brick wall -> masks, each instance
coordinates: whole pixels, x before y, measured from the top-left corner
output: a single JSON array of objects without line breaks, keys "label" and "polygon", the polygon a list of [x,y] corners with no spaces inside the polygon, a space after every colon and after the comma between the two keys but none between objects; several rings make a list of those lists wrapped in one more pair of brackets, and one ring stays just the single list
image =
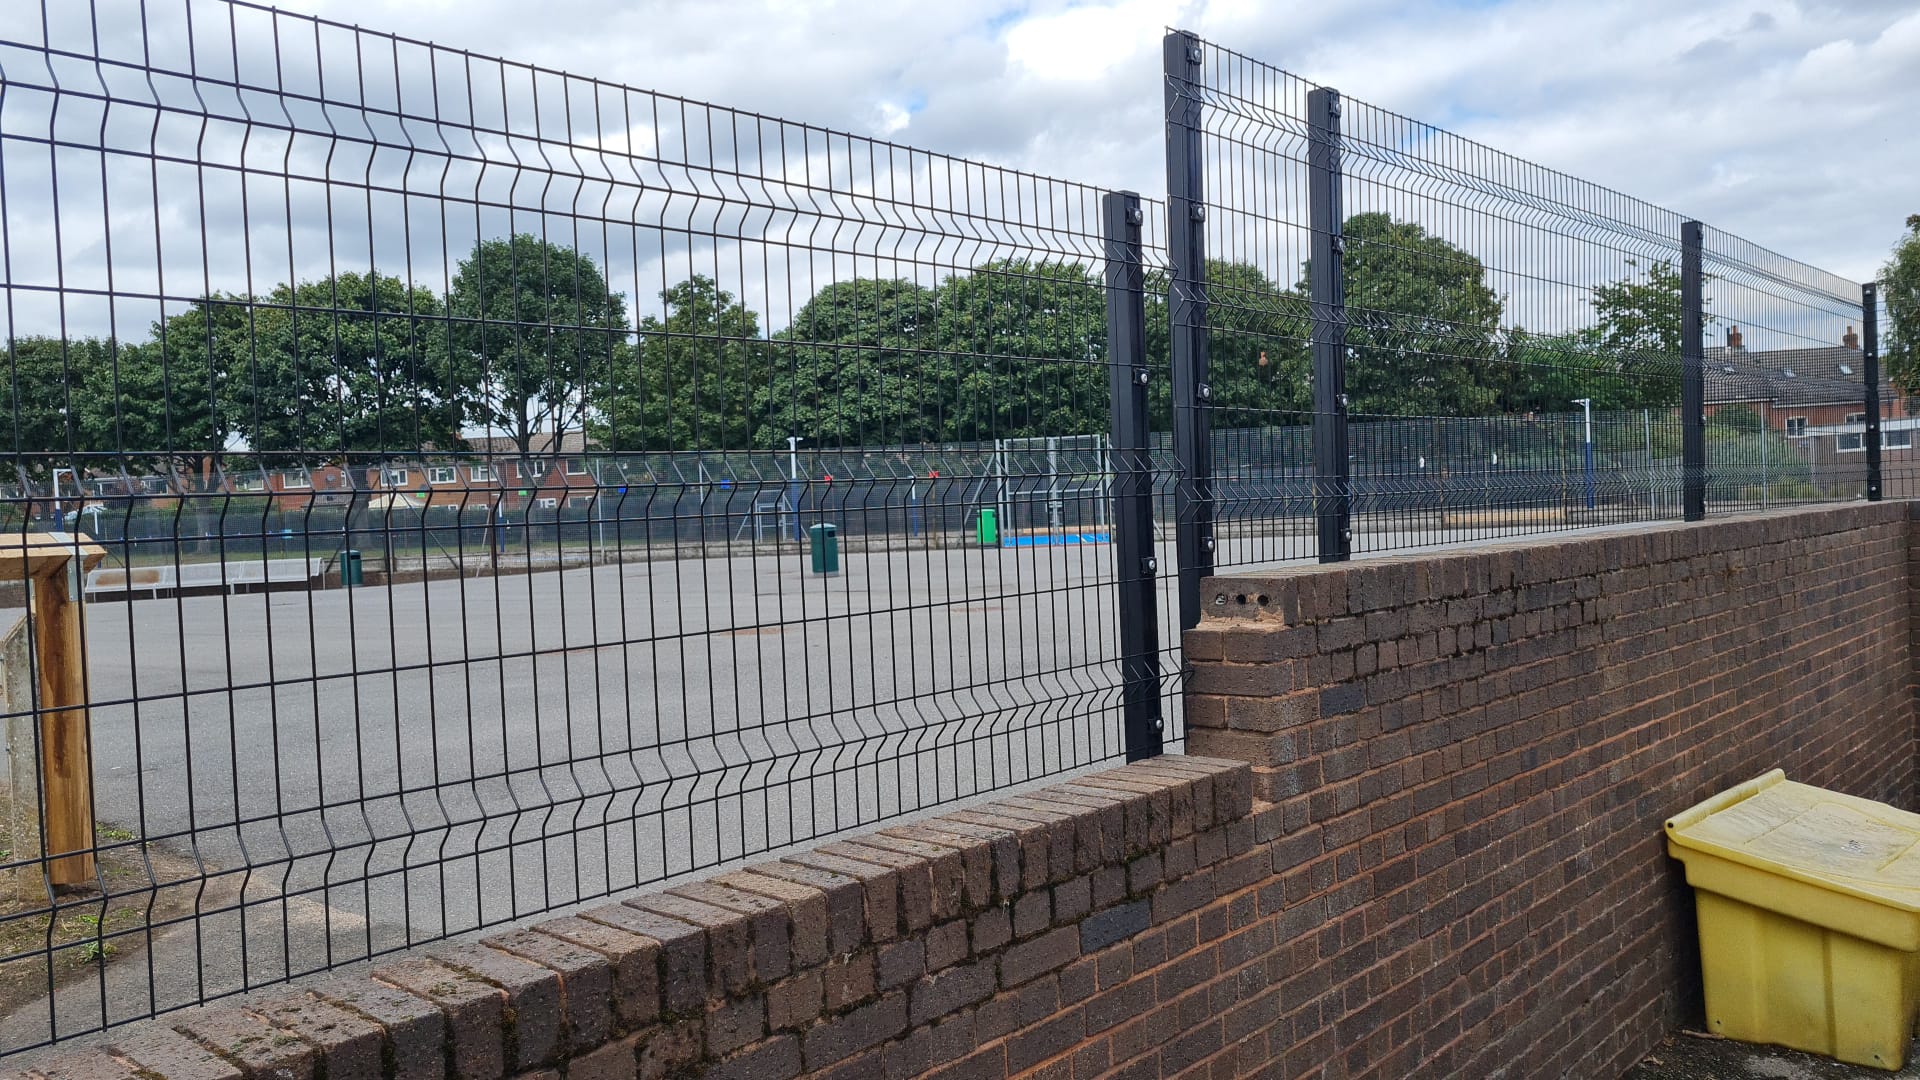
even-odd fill
[{"label": "brick wall", "polygon": [[1663,817],[1777,765],[1792,778],[1910,807],[1915,803],[1915,735],[1909,633],[1911,566],[1908,503],[1833,508],[1347,565],[1205,584],[1210,617],[1189,636],[1188,749],[1255,763],[1255,795],[1281,817],[1273,847],[1280,915],[1295,963],[1278,985],[1291,1034],[1281,1075],[1616,1077],[1671,1029],[1699,1018],[1691,898],[1660,837]]},{"label": "brick wall", "polygon": [[1271,852],[1256,840],[1248,765],[1173,755],[860,836],[482,940],[426,948],[360,976],[334,977],[227,1004],[191,1009],[109,1033],[99,1047],[54,1052],[0,1073],[65,1080],[190,1080],[501,1077],[584,1080],[699,1076],[713,1080],[929,1077],[962,1080],[1011,1076],[1172,1075],[1191,1064],[1230,1055],[1229,1036],[1272,1021],[1272,1007],[1221,1017],[1236,998],[1254,998],[1277,937],[1275,919],[1259,917],[1258,887],[1270,879]]},{"label": "brick wall", "polygon": [[119,1029],[93,1046],[9,1061],[7,1078],[149,1080],[707,1077],[716,1080],[1048,1077],[1614,1077],[1698,1007],[1690,901],[1659,837],[1665,815],[1777,764],[1799,779],[1912,806],[1916,758],[1908,610],[1920,613],[1920,561],[1903,504],[1812,511],[1208,582],[1209,617],[1187,640],[1189,758],[1165,757],[832,843],[489,938],[419,950],[361,975],[332,977]]}]

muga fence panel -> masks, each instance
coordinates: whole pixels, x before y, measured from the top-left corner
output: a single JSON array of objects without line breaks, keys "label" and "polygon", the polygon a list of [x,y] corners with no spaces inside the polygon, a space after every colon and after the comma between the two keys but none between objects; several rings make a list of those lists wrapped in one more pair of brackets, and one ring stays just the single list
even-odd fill
[{"label": "muga fence panel", "polygon": [[[1856,404],[1864,398],[1859,286],[1652,205],[1346,96],[1180,30],[1167,35],[1166,67],[1175,386],[1187,370],[1196,392],[1176,402],[1183,540],[1182,607],[1190,624],[1197,578],[1215,568],[1357,554],[1685,515],[1691,482],[1701,513],[1757,508],[1785,500],[1855,496],[1864,488],[1863,434],[1858,413],[1833,416],[1842,462],[1827,465],[1789,406],[1816,396]],[[1820,390],[1800,370],[1818,355]],[[1702,401],[1688,414],[1688,372]],[[1753,328],[1742,351],[1739,320]]]},{"label": "muga fence panel", "polygon": [[[0,856],[0,1049],[17,1049],[542,911],[1121,755],[1123,686],[1110,519],[1109,372],[1101,189],[225,0],[91,0],[11,12],[0,39],[0,187],[7,405],[15,420],[2,515],[14,551],[75,533],[106,551],[73,585],[86,645],[84,710],[44,700],[10,670],[6,711],[20,825]],[[69,879],[29,833],[60,812],[42,782],[50,723],[90,729],[88,870]],[[1163,213],[1148,200],[1145,251],[1159,252]],[[11,610],[29,644],[47,628]]]}]

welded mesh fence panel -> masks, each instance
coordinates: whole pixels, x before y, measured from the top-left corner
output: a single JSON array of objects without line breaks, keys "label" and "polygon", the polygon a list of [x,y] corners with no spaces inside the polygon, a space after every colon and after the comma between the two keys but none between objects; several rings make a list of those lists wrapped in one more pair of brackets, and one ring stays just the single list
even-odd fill
[{"label": "welded mesh fence panel", "polygon": [[[1347,493],[1355,553],[1677,513],[1679,361],[1678,216],[1494,151],[1430,126],[1342,97],[1336,111],[1348,434]],[[1313,414],[1313,352],[1310,82],[1209,44],[1202,65],[1208,184],[1209,299],[1214,328],[1209,357],[1216,443],[1237,441],[1219,430],[1255,412],[1275,419],[1218,463],[1223,566],[1315,555],[1313,424],[1334,419]],[[1232,336],[1219,328],[1251,310],[1267,317]]]},{"label": "welded mesh fence panel", "polygon": [[[74,585],[85,663],[83,708],[45,701],[17,664],[6,667],[13,814],[0,859],[0,1049],[18,1049],[1112,758],[1121,751],[1111,545],[1105,542],[1108,402],[1099,190],[762,116],[220,0],[96,0],[10,12],[0,39],[0,207],[8,410],[15,423],[0,517],[20,562],[44,534],[77,534],[106,552]],[[82,808],[91,837],[44,858],[36,831],[57,816],[46,735],[84,720],[92,732]],[[31,652],[48,631],[2,583],[15,640]],[[1149,207],[1149,251],[1159,250],[1163,213]]]},{"label": "welded mesh fence panel", "polygon": [[[1189,77],[1169,76],[1176,97],[1198,101],[1203,160],[1208,381],[1218,565],[1226,567],[1319,555],[1316,490],[1340,496],[1354,554],[1681,515],[1682,509],[1682,216],[1342,95],[1316,128],[1313,84],[1228,49],[1194,40],[1198,52]],[[1860,405],[1859,345],[1842,328],[1858,320],[1857,285],[1710,230],[1706,247],[1707,501],[1714,512],[1804,498],[1852,497],[1861,491],[1861,455],[1824,465],[1814,440],[1792,437],[1782,405],[1811,384],[1782,373],[1796,358],[1819,353],[1828,396]],[[1342,424],[1315,396],[1315,341],[1343,340],[1344,399],[1345,461],[1314,455],[1314,427]],[[1341,299],[1313,292],[1315,170],[1320,168],[1332,211],[1321,235],[1340,262]],[[1740,360],[1716,340],[1741,320],[1764,328]],[[1183,112],[1170,106],[1170,137],[1177,138]]]},{"label": "welded mesh fence panel", "polygon": [[[1706,443],[1709,511],[1736,509],[1809,499],[1864,497],[1867,485],[1865,367],[1861,336],[1863,316],[1861,285],[1767,250],[1741,238],[1708,228],[1702,237],[1703,302],[1708,324],[1704,361],[1709,416]],[[1879,396],[1883,416],[1891,419],[1896,396],[1883,368]],[[1893,424],[1883,434],[1883,443],[1911,443],[1903,425]]]},{"label": "welded mesh fence panel", "polygon": [[1310,365],[1311,313],[1304,282],[1309,236],[1305,95],[1312,85],[1277,69],[1209,45],[1204,54],[1202,82],[1175,81],[1176,93],[1200,100],[1206,241],[1206,347],[1214,486],[1215,564],[1224,567],[1313,556]]},{"label": "welded mesh fence panel", "polygon": [[[1678,455],[1679,366],[1678,215],[1495,151],[1450,133],[1356,101],[1343,98],[1341,116],[1349,395],[1355,436],[1376,425],[1411,426],[1417,434],[1394,442],[1396,452],[1355,461],[1356,517],[1381,519],[1385,527],[1356,535],[1356,551],[1650,518],[1678,507],[1678,470],[1659,464]],[[1424,485],[1439,495],[1428,506],[1397,502]]]},{"label": "welded mesh fence panel", "polygon": [[[1875,284],[1873,329],[1877,345],[1880,370],[1913,370],[1920,357],[1920,267],[1888,266],[1889,275]],[[1883,493],[1890,498],[1920,498],[1920,447],[1915,444],[1920,435],[1920,405],[1901,399],[1887,413],[1883,426]]]}]

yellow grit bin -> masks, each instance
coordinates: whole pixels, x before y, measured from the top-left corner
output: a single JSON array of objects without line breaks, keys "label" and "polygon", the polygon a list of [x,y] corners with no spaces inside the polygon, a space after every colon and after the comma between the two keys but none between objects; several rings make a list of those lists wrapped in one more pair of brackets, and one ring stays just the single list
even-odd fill
[{"label": "yellow grit bin", "polygon": [[1708,1029],[1729,1038],[1784,1046],[1889,1070],[1901,1068],[1920,1004],[1920,814],[1790,781],[1776,769],[1704,801],[1665,822],[1669,853],[1685,865],[1687,881],[1695,889]]}]

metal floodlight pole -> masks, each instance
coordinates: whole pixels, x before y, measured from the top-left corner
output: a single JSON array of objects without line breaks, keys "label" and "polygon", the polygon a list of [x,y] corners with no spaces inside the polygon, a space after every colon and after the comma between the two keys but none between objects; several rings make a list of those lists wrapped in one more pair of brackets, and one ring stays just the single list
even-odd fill
[{"label": "metal floodlight pole", "polygon": [[1699,221],[1686,221],[1682,227],[1682,279],[1681,296],[1683,501],[1685,521],[1697,521],[1705,518],[1706,469],[1704,433],[1705,420],[1702,263],[1703,227]]},{"label": "metal floodlight pole", "polygon": [[1122,707],[1127,760],[1155,757],[1163,750],[1157,606],[1157,564],[1152,521],[1153,475],[1148,426],[1148,389],[1150,378],[1144,346],[1144,272],[1142,252],[1143,208],[1135,192],[1106,193],[1103,200],[1110,406],[1110,459],[1113,470],[1113,542],[1122,675]]},{"label": "metal floodlight pole", "polygon": [[1596,505],[1594,448],[1591,398],[1572,399],[1573,403],[1581,406],[1584,413],[1584,443],[1585,507],[1591,511]]},{"label": "metal floodlight pole", "polygon": [[1343,231],[1340,96],[1336,90],[1322,87],[1307,94],[1309,133],[1308,168],[1311,227],[1310,274],[1312,333],[1313,462],[1319,561],[1323,563],[1345,561],[1351,557],[1351,495],[1347,401],[1345,386],[1347,353]]},{"label": "metal floodlight pole", "polygon": [[1865,446],[1867,465],[1867,497],[1869,501],[1880,501],[1883,495],[1882,448],[1882,408],[1879,391],[1880,374],[1877,319],[1878,297],[1877,284],[1869,282],[1862,287],[1862,308],[1863,314],[1862,337],[1865,396]]},{"label": "metal floodlight pole", "polygon": [[1175,498],[1178,592],[1182,628],[1194,627],[1201,617],[1199,581],[1213,572],[1215,555],[1214,502],[1210,437],[1211,391],[1208,372],[1205,217],[1207,212],[1203,154],[1202,103],[1197,93],[1203,82],[1201,41],[1194,34],[1174,30],[1163,41],[1167,127],[1168,245],[1171,267],[1168,309],[1171,343],[1174,448],[1178,469]]}]

